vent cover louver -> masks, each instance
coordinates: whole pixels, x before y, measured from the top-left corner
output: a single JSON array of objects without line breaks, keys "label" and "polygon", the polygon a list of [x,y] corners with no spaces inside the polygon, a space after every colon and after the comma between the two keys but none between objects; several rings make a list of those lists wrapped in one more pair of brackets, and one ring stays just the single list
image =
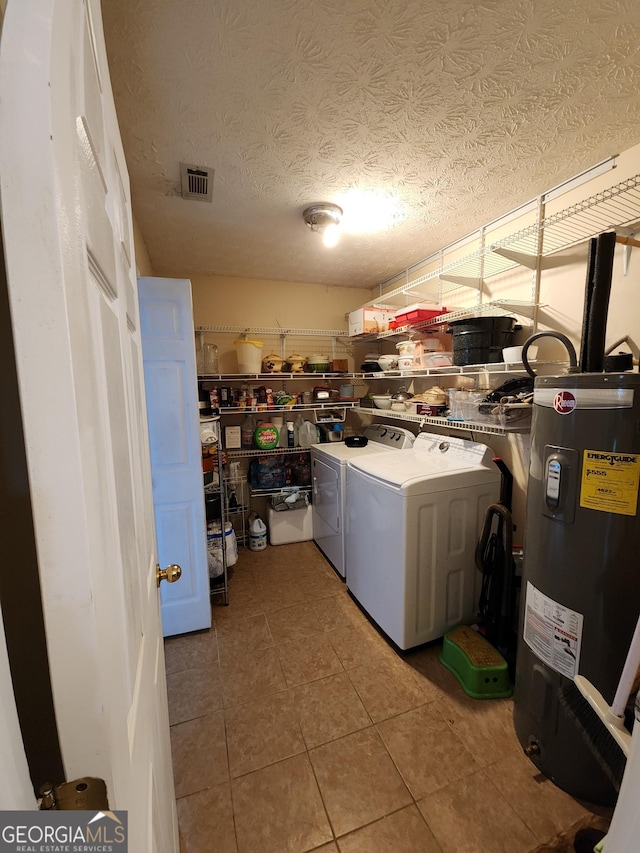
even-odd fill
[{"label": "vent cover louver", "polygon": [[197,166],[192,164],[180,163],[182,198],[197,200],[208,202],[212,202],[212,194],[214,169],[204,166]]}]

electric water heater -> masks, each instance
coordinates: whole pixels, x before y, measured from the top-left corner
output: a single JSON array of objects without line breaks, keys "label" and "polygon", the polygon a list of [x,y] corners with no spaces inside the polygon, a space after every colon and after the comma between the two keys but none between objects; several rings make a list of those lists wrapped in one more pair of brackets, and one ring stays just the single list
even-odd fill
[{"label": "electric water heater", "polygon": [[617,794],[566,706],[573,676],[579,673],[588,679],[611,705],[640,610],[640,524],[638,514],[640,454],[640,376],[636,373],[577,373],[560,376],[539,376],[535,379],[519,633],[514,700],[514,723],[518,737],[534,764],[567,793],[599,805],[613,805]]}]

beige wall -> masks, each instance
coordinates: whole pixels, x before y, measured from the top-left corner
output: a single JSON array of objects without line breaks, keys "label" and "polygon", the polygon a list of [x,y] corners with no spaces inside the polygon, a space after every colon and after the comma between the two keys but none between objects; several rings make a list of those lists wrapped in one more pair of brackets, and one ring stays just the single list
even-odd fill
[{"label": "beige wall", "polygon": [[[191,276],[195,326],[231,326],[245,328],[347,331],[346,314],[368,300],[370,295],[368,290],[218,276],[195,276]],[[284,357],[294,351],[306,356],[316,353],[325,353],[334,358],[346,358],[350,360],[349,369],[354,369],[354,357],[358,351],[347,341],[335,341],[331,338],[309,335],[302,336],[289,335],[283,340],[277,335],[251,333],[249,337],[258,338],[264,343],[263,354],[267,355],[271,350]],[[220,372],[234,372],[237,368],[234,340],[238,337],[237,333],[207,333],[204,340],[219,345]]]},{"label": "beige wall", "polygon": [[134,217],[133,222],[133,230],[136,272],[140,276],[154,276],[154,271],[148,253],[147,248],[141,233]]},{"label": "beige wall", "polygon": [[345,314],[369,298],[369,290],[296,283],[217,276],[195,276],[191,276],[195,325],[221,324],[243,326],[346,330]]}]

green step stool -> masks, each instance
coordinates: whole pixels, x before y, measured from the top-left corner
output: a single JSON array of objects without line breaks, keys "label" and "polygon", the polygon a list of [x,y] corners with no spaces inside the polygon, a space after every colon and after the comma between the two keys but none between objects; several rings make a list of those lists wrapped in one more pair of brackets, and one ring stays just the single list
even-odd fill
[{"label": "green step stool", "polygon": [[440,662],[455,675],[466,693],[473,698],[479,699],[492,698],[505,698],[511,696],[512,688],[509,680],[507,663],[500,653],[480,634],[467,626],[461,626],[445,634],[443,641],[443,647],[439,657]]}]

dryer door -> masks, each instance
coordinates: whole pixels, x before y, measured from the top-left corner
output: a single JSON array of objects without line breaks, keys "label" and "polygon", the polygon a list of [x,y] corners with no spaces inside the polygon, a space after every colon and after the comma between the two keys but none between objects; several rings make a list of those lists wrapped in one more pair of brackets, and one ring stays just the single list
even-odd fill
[{"label": "dryer door", "polygon": [[343,499],[342,492],[342,469],[339,463],[334,466],[325,462],[312,453],[313,499],[312,503],[313,517],[313,536],[316,543],[341,575],[344,576],[344,554],[342,508]]},{"label": "dryer door", "polygon": [[340,505],[339,471],[316,457],[313,461],[312,469],[313,481],[313,504],[314,512],[327,527],[327,532],[333,534],[339,533],[341,528]]}]

